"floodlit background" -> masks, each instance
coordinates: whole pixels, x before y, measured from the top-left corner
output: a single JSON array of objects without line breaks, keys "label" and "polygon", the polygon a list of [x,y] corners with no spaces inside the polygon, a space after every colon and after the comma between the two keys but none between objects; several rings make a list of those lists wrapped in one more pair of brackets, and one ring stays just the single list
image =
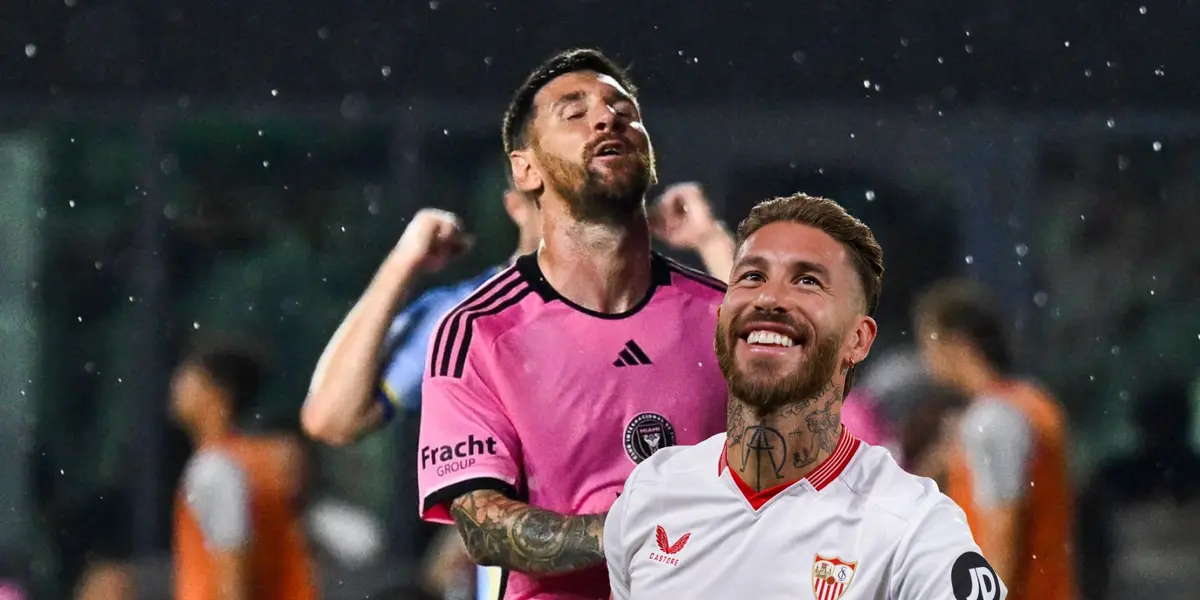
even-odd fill
[{"label": "floodlit background", "polygon": [[[471,275],[507,256],[516,240],[499,198],[505,182],[498,124],[508,95],[541,58],[566,47],[596,46],[633,68],[666,183],[700,180],[723,219],[735,224],[758,199],[799,191],[834,197],[875,229],[888,255],[880,337],[865,371],[911,349],[910,301],[928,284],[952,274],[977,278],[1000,295],[1016,329],[1021,369],[1043,380],[1070,412],[1076,490],[1112,489],[1110,463],[1129,456],[1144,494],[1099,503],[1080,530],[1107,518],[1118,533],[1115,556],[1163,598],[1186,597],[1197,575],[1184,567],[1200,536],[1200,473],[1196,426],[1168,461],[1135,462],[1143,439],[1133,417],[1138,406],[1159,420],[1186,418],[1154,402],[1195,406],[1200,347],[1200,62],[1195,55],[1200,5],[1182,2],[1067,2],[1016,0],[975,3],[859,0],[802,2],[659,0],[216,1],[43,0],[0,6],[0,459],[0,574],[42,599],[68,598],[89,565],[115,562],[135,566],[140,599],[168,597],[172,493],[190,448],[165,415],[166,382],[183,345],[196,333],[235,332],[263,340],[271,349],[272,380],[247,429],[293,432],[316,356],[417,208],[431,205],[460,213],[481,243],[469,257],[427,281],[430,286]],[[415,512],[412,486],[394,468],[414,452],[389,429],[347,450],[310,446],[306,506],[328,598],[360,598],[411,581],[418,560],[407,542]],[[1080,582],[1107,574],[1083,551]]]}]

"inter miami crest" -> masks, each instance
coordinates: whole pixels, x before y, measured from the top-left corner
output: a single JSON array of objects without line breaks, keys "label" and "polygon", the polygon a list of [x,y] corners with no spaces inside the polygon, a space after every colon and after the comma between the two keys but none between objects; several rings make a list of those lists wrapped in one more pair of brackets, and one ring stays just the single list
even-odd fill
[{"label": "inter miami crest", "polygon": [[676,439],[673,427],[664,417],[655,413],[641,413],[633,418],[626,428],[624,437],[625,447],[628,455],[633,462],[639,463],[648,458],[660,448],[676,445]]},{"label": "inter miami crest", "polygon": [[844,561],[836,557],[827,557],[816,553],[814,560],[812,582],[814,595],[817,600],[838,600],[847,590],[854,578],[857,562]]}]

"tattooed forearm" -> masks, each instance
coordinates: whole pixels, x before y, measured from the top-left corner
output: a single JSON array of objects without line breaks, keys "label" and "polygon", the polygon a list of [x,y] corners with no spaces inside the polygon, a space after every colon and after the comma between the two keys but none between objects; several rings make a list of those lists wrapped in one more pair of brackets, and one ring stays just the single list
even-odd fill
[{"label": "tattooed forearm", "polygon": [[482,565],[495,566],[533,574],[550,574],[563,573],[602,563],[604,559],[602,539],[604,514],[568,516],[537,508],[508,498],[494,490],[481,490],[458,497],[451,506],[451,515],[472,559]]}]

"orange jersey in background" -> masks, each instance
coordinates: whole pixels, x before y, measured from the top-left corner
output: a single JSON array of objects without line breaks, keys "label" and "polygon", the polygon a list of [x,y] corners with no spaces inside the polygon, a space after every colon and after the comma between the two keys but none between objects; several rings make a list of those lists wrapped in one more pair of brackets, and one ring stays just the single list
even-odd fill
[{"label": "orange jersey in background", "polygon": [[[1068,471],[1068,439],[1066,417],[1060,405],[1044,391],[1027,382],[1010,382],[975,400],[963,416],[964,423],[970,423],[973,411],[988,410],[988,403],[1000,403],[1013,409],[1023,419],[1028,437],[1028,451],[1024,466],[1025,481],[1021,482],[1023,491],[1018,499],[1023,526],[1017,533],[1023,537],[1023,550],[1019,552],[1016,568],[1020,581],[1006,581],[1010,600],[1074,600],[1076,592],[1074,566],[1072,553],[1074,501]],[[995,541],[987,539],[987,530],[982,525],[983,513],[976,501],[980,496],[974,472],[965,444],[978,442],[968,436],[999,436],[992,441],[1003,444],[1008,431],[1000,427],[993,431],[981,431],[965,425],[952,447],[948,461],[948,484],[946,492],[965,512],[974,535],[986,557]]]},{"label": "orange jersey in background", "polygon": [[[249,540],[244,547],[250,600],[314,600],[318,597],[313,569],[295,501],[298,476],[297,466],[293,453],[286,451],[288,444],[277,438],[256,438],[236,436],[221,443],[204,447],[196,454],[217,452],[233,460],[244,475],[249,501]],[[176,499],[174,545],[176,600],[214,600],[217,582],[208,542],[198,520],[181,487]]]}]

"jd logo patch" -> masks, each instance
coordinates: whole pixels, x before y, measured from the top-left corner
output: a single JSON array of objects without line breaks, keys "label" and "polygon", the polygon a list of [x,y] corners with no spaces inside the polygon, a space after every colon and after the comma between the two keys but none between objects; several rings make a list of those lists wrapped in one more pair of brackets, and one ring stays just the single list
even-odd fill
[{"label": "jd logo patch", "polygon": [[958,557],[951,569],[951,580],[953,593],[956,600],[995,600],[999,595],[1000,581],[994,570],[981,554],[974,552],[966,552]]}]

